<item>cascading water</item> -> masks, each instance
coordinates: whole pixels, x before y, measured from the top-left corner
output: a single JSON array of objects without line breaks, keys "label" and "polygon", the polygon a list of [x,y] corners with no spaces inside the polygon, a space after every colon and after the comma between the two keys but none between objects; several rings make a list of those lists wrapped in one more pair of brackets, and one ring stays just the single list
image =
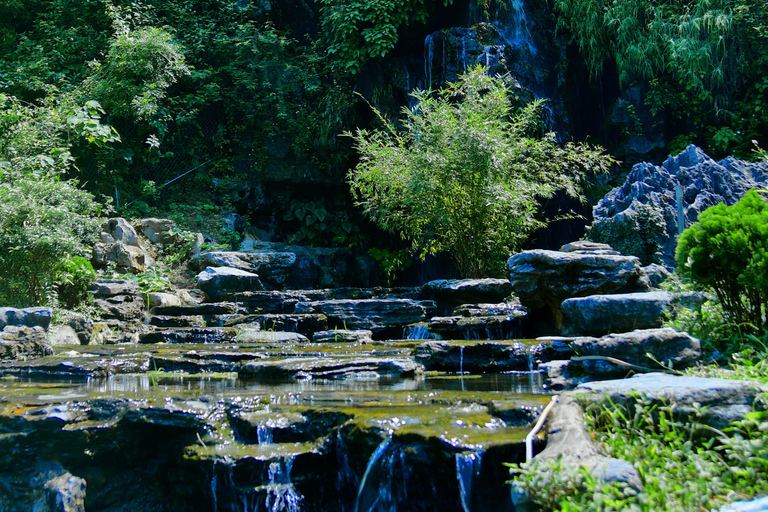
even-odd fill
[{"label": "cascading water", "polygon": [[455,457],[456,465],[456,472],[462,508],[466,512],[470,512],[472,509],[471,505],[472,501],[472,492],[474,483],[479,479],[482,461],[483,451],[457,453]]},{"label": "cascading water", "polygon": [[442,338],[438,335],[429,331],[429,325],[426,323],[419,323],[406,326],[404,329],[403,337],[404,339],[415,340],[440,339]]},{"label": "cascading water", "polygon": [[257,444],[262,445],[269,444],[273,444],[273,438],[272,429],[265,424],[257,425]]},{"label": "cascading water", "polygon": [[391,438],[387,438],[379,444],[369,460],[361,483],[354,509],[355,512],[383,512],[396,511],[399,504],[404,502],[407,497],[407,492],[405,486],[410,470],[405,454],[402,448],[393,442]]},{"label": "cascading water", "polygon": [[303,498],[296,490],[290,478],[290,474],[293,460],[292,457],[270,463],[268,471],[269,482],[266,488],[267,494],[265,504],[267,512],[300,512]]}]

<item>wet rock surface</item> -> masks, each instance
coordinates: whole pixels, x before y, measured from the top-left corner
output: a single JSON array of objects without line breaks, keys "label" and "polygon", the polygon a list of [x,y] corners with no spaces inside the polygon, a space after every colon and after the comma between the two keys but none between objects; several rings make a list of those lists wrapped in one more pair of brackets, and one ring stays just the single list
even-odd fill
[{"label": "wet rock surface", "polygon": [[650,283],[637,258],[604,253],[611,248],[586,246],[577,250],[563,251],[532,250],[513,255],[508,261],[507,266],[509,278],[515,294],[519,297],[520,302],[528,309],[532,330],[543,335],[558,334],[563,325],[563,313],[561,307],[563,301],[570,298],[601,294],[644,292],[650,291]]},{"label": "wet rock surface", "polygon": [[375,333],[385,335],[389,332],[401,333],[404,326],[425,320],[430,309],[434,309],[434,304],[429,301],[416,301],[409,299],[337,299],[331,300],[298,303],[295,308],[295,313],[321,313],[327,316],[329,320],[329,327],[370,330]]}]

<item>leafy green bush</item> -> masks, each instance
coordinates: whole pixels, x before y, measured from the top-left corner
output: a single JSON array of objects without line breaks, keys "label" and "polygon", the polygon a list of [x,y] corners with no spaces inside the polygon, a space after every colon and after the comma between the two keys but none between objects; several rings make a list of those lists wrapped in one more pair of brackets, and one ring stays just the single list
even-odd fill
[{"label": "leafy green bush", "polygon": [[[425,23],[428,13],[424,0],[415,1],[411,0],[321,0],[323,6],[321,10],[323,27],[327,30],[330,45],[328,52],[332,55],[336,55],[346,71],[357,73],[365,62],[374,57],[383,57],[393,49],[398,39],[398,28],[413,21]],[[454,0],[443,0],[442,4],[446,6],[451,4]]]},{"label": "leafy green bush", "polygon": [[721,203],[702,212],[697,223],[685,230],[678,240],[676,259],[679,274],[690,279],[697,285],[714,291],[729,320],[738,325],[749,325],[754,331],[768,326],[768,220],[768,204],[756,190],[750,190],[740,201],[730,207]]},{"label": "leafy green bush", "polygon": [[101,222],[98,218],[103,209],[90,194],[77,188],[73,182],[61,180],[55,177],[26,175],[0,170],[0,304],[22,307],[55,303],[56,284],[67,271],[67,257],[87,255],[87,244],[95,241]]},{"label": "leafy green bush", "polygon": [[404,110],[403,130],[381,118],[385,128],[374,132],[358,131],[353,136],[362,160],[348,176],[356,198],[367,214],[382,228],[412,241],[414,248],[422,255],[444,251],[454,260],[462,276],[500,275],[510,252],[518,251],[529,233],[544,223],[537,217],[541,198],[549,198],[559,189],[576,197],[583,170],[604,171],[613,160],[598,149],[571,142],[559,147],[553,134],[538,136],[542,103],[537,101],[517,110],[513,107],[510,89],[502,79],[489,77],[482,66],[476,66],[434,95],[423,91],[415,92],[418,108]]},{"label": "leafy green bush", "polygon": [[88,301],[89,297],[87,290],[88,286],[97,279],[97,275],[89,259],[81,256],[70,256],[63,259],[56,277],[57,281],[56,288],[56,293],[59,303],[63,306],[69,309],[74,309]]}]

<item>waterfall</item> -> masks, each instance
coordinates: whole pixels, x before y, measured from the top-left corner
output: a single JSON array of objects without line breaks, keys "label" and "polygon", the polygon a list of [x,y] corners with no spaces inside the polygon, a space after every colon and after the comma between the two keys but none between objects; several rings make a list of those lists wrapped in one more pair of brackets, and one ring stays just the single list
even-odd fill
[{"label": "waterfall", "polygon": [[425,69],[424,77],[426,82],[427,89],[431,90],[432,86],[432,68],[434,55],[435,45],[435,34],[429,34],[425,39],[424,47]]},{"label": "waterfall", "polygon": [[510,0],[508,7],[509,16],[503,34],[508,45],[516,49],[527,49],[530,55],[534,56],[539,52],[535,45],[529,28],[525,5],[523,0]]},{"label": "waterfall", "polygon": [[267,512],[300,512],[303,496],[297,492],[290,478],[293,457],[270,463],[268,471],[269,482],[266,488],[267,492],[265,504]]},{"label": "waterfall", "polygon": [[354,509],[355,512],[396,512],[400,504],[405,502],[407,495],[405,485],[410,475],[405,453],[401,447],[394,443],[391,438],[387,438],[379,444],[369,460],[361,483]]},{"label": "waterfall", "polygon": [[456,468],[456,472],[462,508],[466,512],[470,512],[471,508],[472,490],[474,482],[479,479],[483,453],[482,450],[477,452],[471,452],[459,453],[455,455]]},{"label": "waterfall", "polygon": [[[211,481],[211,490],[213,505],[213,512],[219,512],[219,501],[225,504],[236,498],[236,494],[234,480],[234,473],[233,469],[234,463],[227,457],[222,460],[214,460]],[[217,471],[217,465],[223,466],[225,470],[221,476]]]},{"label": "waterfall", "polygon": [[404,328],[403,339],[417,340],[438,339],[442,337],[429,331],[429,327],[427,323],[419,323],[415,324],[409,325]]},{"label": "waterfall", "polygon": [[257,444],[261,445],[273,443],[273,436],[272,429],[266,425],[262,424],[257,426]]},{"label": "waterfall", "polygon": [[463,376],[464,376],[463,366],[464,360],[464,347],[465,349],[464,345],[460,346],[460,378],[462,391],[465,391],[465,385]]}]

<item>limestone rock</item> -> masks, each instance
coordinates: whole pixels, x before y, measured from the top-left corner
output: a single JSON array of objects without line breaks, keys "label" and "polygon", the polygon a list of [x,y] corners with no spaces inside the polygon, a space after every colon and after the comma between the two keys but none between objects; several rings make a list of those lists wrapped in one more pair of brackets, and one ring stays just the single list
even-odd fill
[{"label": "limestone rock", "polygon": [[[686,333],[669,328],[648,329],[604,336],[600,338],[583,337],[575,338],[573,348],[579,357],[597,356],[614,358],[629,364],[645,368],[656,368],[657,364],[645,355],[650,354],[663,365],[679,369],[694,365],[701,357],[700,341]],[[594,379],[621,378],[629,374],[630,368],[598,358],[599,359],[586,359],[579,361],[584,371]]]},{"label": "limestone rock", "polygon": [[94,321],[84,315],[78,314],[72,314],[66,324],[76,332],[80,345],[88,345],[91,341],[95,326]]},{"label": "limestone rock", "polygon": [[507,263],[510,281],[515,294],[519,297],[521,304],[527,308],[531,317],[541,325],[538,330],[550,329],[542,334],[552,334],[562,328],[563,315],[560,304],[566,299],[598,294],[645,292],[650,290],[650,284],[636,257],[605,254],[597,252],[530,250],[512,256]]},{"label": "limestone rock", "polygon": [[151,243],[163,245],[176,242],[178,239],[169,233],[176,227],[176,223],[172,220],[168,219],[148,218],[137,221],[135,228]]},{"label": "limestone rock", "polygon": [[36,307],[20,309],[9,307],[2,307],[0,310],[0,331],[7,326],[24,326],[31,327],[38,326],[48,330],[52,316],[52,309],[45,307]]},{"label": "limestone rock", "polygon": [[134,228],[123,218],[109,219],[105,225],[105,230],[101,235],[101,242],[95,243],[92,252],[92,262],[95,268],[102,268],[112,263],[118,272],[138,274],[145,271],[147,267],[154,263],[154,258],[141,246],[138,234]]},{"label": "limestone rock", "polygon": [[40,357],[52,354],[52,349],[46,342],[46,332],[41,326],[19,326],[7,325],[0,332],[0,360],[11,360],[21,358],[36,357]]},{"label": "limestone rock", "polygon": [[87,291],[94,295],[94,304],[100,309],[103,318],[124,321],[136,320],[145,316],[145,301],[138,294],[138,286],[136,281],[116,279],[103,279],[91,284]]},{"label": "limestone rock", "polygon": [[664,220],[664,228],[653,241],[660,249],[661,264],[670,267],[676,266],[674,259],[678,226],[676,192],[676,185],[683,187],[683,214],[686,227],[695,222],[702,211],[721,202],[730,205],[734,204],[751,188],[768,188],[768,162],[754,163],[738,160],[732,157],[716,162],[693,144],[676,156],[671,156],[660,166],[645,162],[634,165],[623,185],[610,191],[593,209],[594,222],[590,230],[590,238],[593,232],[606,231],[612,223],[623,222],[623,218],[636,217],[641,204],[658,210]]},{"label": "limestone rock", "polygon": [[[595,478],[608,482],[622,482],[637,490],[641,490],[643,486],[639,473],[632,465],[625,461],[604,455],[600,448],[585,427],[582,410],[570,394],[564,394],[559,396],[559,401],[552,409],[546,424],[548,435],[547,446],[542,452],[535,456],[534,460],[542,462],[560,460],[566,471],[576,472],[582,467],[587,468]],[[531,512],[537,509],[528,494],[517,491],[513,489],[513,500],[516,511]],[[547,492],[547,486],[543,485],[540,492]]]},{"label": "limestone rock", "polygon": [[249,315],[235,316],[224,322],[223,326],[233,326],[241,324],[257,325],[262,330],[282,331],[299,333],[310,338],[316,331],[325,331],[328,327],[328,320],[326,316],[322,314],[257,314],[255,315]]},{"label": "limestone rock", "polygon": [[409,299],[339,299],[332,300],[298,303],[295,308],[295,313],[322,313],[327,316],[331,327],[354,329],[368,329],[375,333],[391,330],[396,330],[398,334],[402,332],[404,326],[423,321],[426,317],[430,307],[434,309],[434,304],[429,301],[416,301]]},{"label": "limestone rock", "polygon": [[263,286],[257,274],[229,267],[209,267],[197,275],[198,287],[205,292],[207,297],[212,301],[218,301],[226,294],[250,291],[255,290],[263,290]]},{"label": "limestone rock", "polygon": [[163,307],[182,306],[182,301],[176,294],[157,292],[151,292],[147,294],[147,300],[150,311],[154,308],[159,307]]},{"label": "limestone rock", "polygon": [[291,252],[263,251],[210,251],[202,254],[194,260],[194,264],[201,270],[210,267],[228,267],[258,274],[266,286],[273,289],[282,289],[296,261],[296,254]]},{"label": "limestone rock", "polygon": [[372,331],[368,330],[360,330],[339,329],[335,330],[318,331],[313,334],[312,341],[315,343],[367,343],[372,342]]},{"label": "limestone rock", "polygon": [[573,298],[563,301],[561,307],[564,313],[563,326],[563,334],[574,336],[578,335],[595,336],[618,332],[625,332],[637,329],[660,328],[671,308],[673,297],[669,292],[646,292],[640,293],[601,295]]},{"label": "limestone rock", "polygon": [[646,397],[655,403],[675,404],[675,414],[684,419],[704,407],[703,416],[698,420],[715,428],[721,429],[727,427],[730,422],[741,418],[752,410],[752,404],[762,394],[768,392],[768,385],[759,382],[685,376],[676,376],[658,373],[638,375],[627,379],[592,382],[579,385],[574,392],[584,401],[601,403],[610,399],[613,403],[625,405],[636,403],[638,395]]},{"label": "limestone rock", "polygon": [[423,287],[423,298],[453,305],[457,305],[473,303],[500,303],[512,293],[512,287],[507,279],[486,279],[441,279],[428,282]]},{"label": "limestone rock", "polygon": [[49,329],[47,336],[47,343],[52,346],[65,345],[79,345],[80,343],[77,332],[73,328],[68,325],[55,325]]}]

